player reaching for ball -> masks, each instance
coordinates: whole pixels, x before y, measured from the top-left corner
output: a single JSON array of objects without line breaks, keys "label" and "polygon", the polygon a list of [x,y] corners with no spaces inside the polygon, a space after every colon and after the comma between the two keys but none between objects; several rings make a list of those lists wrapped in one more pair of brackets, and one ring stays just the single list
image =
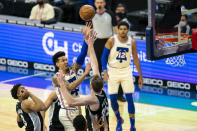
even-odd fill
[{"label": "player reaching for ball", "polygon": [[[88,47],[88,54],[90,55],[90,59],[93,72],[93,75],[91,80],[90,81],[91,94],[87,95],[77,98],[73,98],[70,94],[67,88],[64,88],[68,86],[64,81],[65,74],[61,71],[60,70],[57,74],[57,80],[60,86],[60,90],[68,105],[68,106],[72,107],[77,106],[81,106],[85,105],[89,115],[91,120],[94,128],[93,129],[94,131],[98,131],[99,130],[95,130],[96,127],[95,126],[93,123],[95,123],[95,121],[97,121],[101,120],[101,123],[99,123],[105,127],[103,129],[102,127],[99,131],[108,131],[109,129],[108,122],[107,118],[109,117],[108,105],[108,101],[105,93],[103,89],[104,83],[103,85],[103,80],[101,79],[100,74],[98,69],[98,65],[93,47],[93,44],[96,38],[96,33],[91,33],[90,36],[87,41]],[[92,131],[92,129],[88,129],[90,130],[88,131]]]},{"label": "player reaching for ball", "polygon": [[[79,85],[89,73],[90,69],[90,66],[86,66],[85,72],[77,79],[77,73],[79,68],[83,65],[85,58],[87,54],[88,46],[84,40],[84,42],[81,51],[78,57],[77,56],[77,61],[74,63],[73,63],[71,67],[69,67],[68,62],[68,58],[66,57],[64,52],[57,52],[53,57],[53,61],[54,65],[58,68],[58,71],[60,71],[64,73],[65,75],[64,81],[67,86],[65,87],[68,88],[69,92],[72,96],[73,97],[79,97],[79,91],[78,87]],[[58,87],[60,87],[60,86],[57,80],[57,74],[55,74],[52,79],[53,85],[56,91],[56,93],[60,102],[61,108],[59,112],[59,119],[63,126],[65,131],[74,131],[73,123],[72,122],[74,118],[78,115],[79,115],[80,109],[79,107],[68,107],[68,105],[64,97],[60,91]],[[85,30],[83,30],[83,34],[85,35],[84,39],[88,38],[88,32],[91,31],[91,25],[89,24],[87,24],[85,28]]]}]

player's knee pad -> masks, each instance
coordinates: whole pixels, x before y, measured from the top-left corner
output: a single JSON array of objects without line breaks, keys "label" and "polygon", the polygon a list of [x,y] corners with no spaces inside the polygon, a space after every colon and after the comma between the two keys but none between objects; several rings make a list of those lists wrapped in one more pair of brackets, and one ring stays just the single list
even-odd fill
[{"label": "player's knee pad", "polygon": [[133,100],[132,93],[128,93],[130,94],[125,94],[127,102],[128,102],[128,112],[131,114],[135,114],[135,108]]},{"label": "player's knee pad", "polygon": [[111,105],[113,110],[116,111],[117,111],[119,107],[117,101],[117,94],[112,94],[111,96],[110,94]]}]

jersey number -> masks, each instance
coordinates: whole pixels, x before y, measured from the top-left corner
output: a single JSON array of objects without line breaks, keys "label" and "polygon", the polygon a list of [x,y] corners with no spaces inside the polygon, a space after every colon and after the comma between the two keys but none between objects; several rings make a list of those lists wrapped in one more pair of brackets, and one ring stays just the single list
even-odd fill
[{"label": "jersey number", "polygon": [[126,53],[127,51],[128,53],[128,48],[118,47],[117,46],[118,56],[115,58],[120,61],[121,64],[124,59],[126,61],[127,60]]}]

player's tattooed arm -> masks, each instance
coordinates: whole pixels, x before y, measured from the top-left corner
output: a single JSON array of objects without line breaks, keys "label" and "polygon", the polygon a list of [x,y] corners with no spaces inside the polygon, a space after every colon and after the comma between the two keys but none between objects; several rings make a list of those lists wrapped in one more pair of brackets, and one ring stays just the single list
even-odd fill
[{"label": "player's tattooed arm", "polygon": [[[59,88],[60,86],[57,80],[57,76],[55,74],[52,79],[53,86],[56,88]],[[70,83],[64,79],[65,87],[66,87],[70,90],[74,90],[73,89],[71,86],[73,85],[70,85]]]},{"label": "player's tattooed arm", "polygon": [[[86,75],[88,75],[90,70],[90,65],[87,65],[84,73],[82,74],[84,75],[82,75],[76,80],[70,83],[64,79],[65,87],[69,90],[71,91],[78,87],[81,82],[85,79]],[[59,88],[60,86],[59,82],[57,80],[57,76],[55,75],[52,79],[53,86],[56,88]]]},{"label": "player's tattooed arm", "polygon": [[84,72],[78,79],[69,84],[69,88],[68,89],[72,90],[78,87],[85,78],[89,73],[91,68],[90,64],[87,64]]},{"label": "player's tattooed arm", "polygon": [[60,86],[58,85],[60,84],[58,84],[56,75],[54,75],[52,79],[52,83],[55,88]]}]

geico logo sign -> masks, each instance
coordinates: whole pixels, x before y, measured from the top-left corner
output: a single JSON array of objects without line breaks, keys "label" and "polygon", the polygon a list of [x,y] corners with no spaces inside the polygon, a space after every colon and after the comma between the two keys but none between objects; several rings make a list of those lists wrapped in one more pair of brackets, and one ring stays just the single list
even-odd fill
[{"label": "geico logo sign", "polygon": [[182,91],[170,89],[167,90],[168,95],[174,96],[178,96],[186,98],[190,98],[191,95],[190,92],[186,91]]},{"label": "geico logo sign", "polygon": [[43,77],[49,77],[51,80],[51,77],[54,77],[52,76],[56,74],[54,72],[50,72],[38,70],[34,70],[34,75],[38,74],[42,74],[40,73],[44,74],[40,76]]},{"label": "geico logo sign", "polygon": [[183,83],[170,81],[167,81],[167,86],[170,87],[174,88],[185,89],[190,90],[191,87],[189,83]]},{"label": "geico logo sign", "polygon": [[28,68],[28,62],[15,60],[8,59],[7,62],[8,65],[12,66],[21,67]]},{"label": "geico logo sign", "polygon": [[152,87],[148,86],[143,86],[143,88],[141,90],[143,91],[155,93],[159,94],[163,94],[163,88]]},{"label": "geico logo sign", "polygon": [[152,79],[147,78],[143,78],[143,83],[145,84],[152,85],[163,86],[163,81],[162,80]]},{"label": "geico logo sign", "polygon": [[16,73],[23,74],[28,74],[28,69],[21,68],[8,66],[8,72]]},{"label": "geico logo sign", "polygon": [[43,37],[42,41],[42,45],[44,50],[47,54],[52,56],[53,55],[57,52],[60,51],[64,51],[66,55],[67,58],[68,56],[68,42],[66,41],[65,40],[63,45],[65,46],[59,46],[58,44],[58,40],[54,39],[55,36],[53,32],[46,32]]},{"label": "geico logo sign", "polygon": [[55,67],[53,65],[43,64],[38,63],[34,63],[34,69],[44,70],[49,71],[55,71]]},{"label": "geico logo sign", "polygon": [[2,58],[0,58],[0,64],[1,64],[5,65],[6,63],[6,59]]}]

